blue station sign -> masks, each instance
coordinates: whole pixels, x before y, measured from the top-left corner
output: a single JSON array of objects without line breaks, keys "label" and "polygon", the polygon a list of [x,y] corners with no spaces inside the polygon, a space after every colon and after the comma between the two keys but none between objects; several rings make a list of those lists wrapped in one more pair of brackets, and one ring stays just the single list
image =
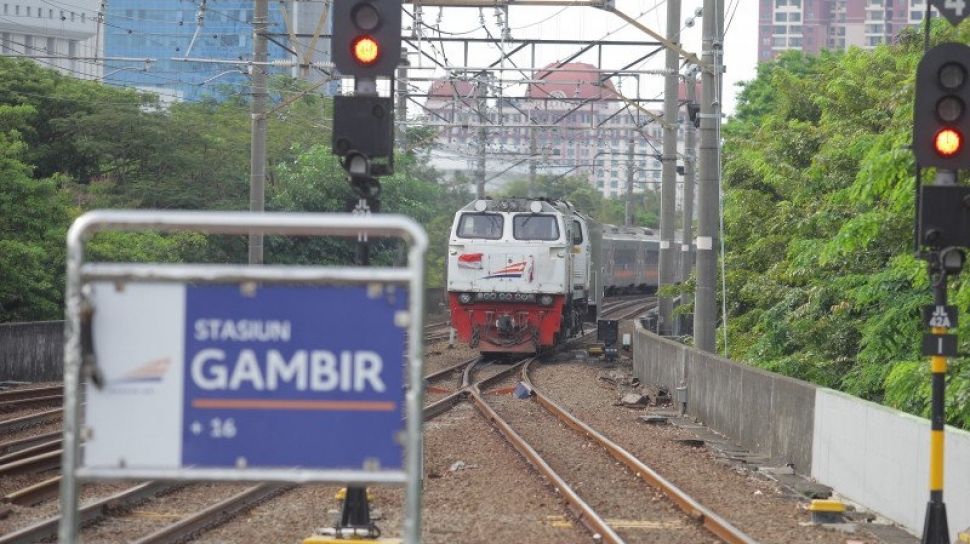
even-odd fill
[{"label": "blue station sign", "polygon": [[406,331],[398,316],[408,308],[407,293],[402,289],[361,286],[266,286],[248,292],[236,285],[185,286],[185,299],[181,465],[201,467],[293,467],[323,469],[402,469],[405,397]]}]

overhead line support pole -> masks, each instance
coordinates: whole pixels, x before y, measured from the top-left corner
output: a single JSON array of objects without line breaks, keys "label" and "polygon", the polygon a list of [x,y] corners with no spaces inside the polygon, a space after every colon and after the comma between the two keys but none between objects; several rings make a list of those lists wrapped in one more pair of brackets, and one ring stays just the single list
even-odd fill
[{"label": "overhead line support pole", "polygon": [[[265,208],[266,146],[267,122],[266,113],[267,95],[266,78],[266,67],[267,57],[268,46],[265,34],[268,27],[268,0],[255,0],[253,23],[253,61],[251,83],[252,96],[251,103],[251,165],[250,188],[250,211],[263,212]],[[264,238],[262,233],[251,233],[249,237],[248,252],[248,264],[262,264],[264,257],[263,245]]]},{"label": "overhead line support pole", "polygon": [[487,72],[481,72],[476,76],[477,82],[476,92],[477,98],[477,107],[479,119],[478,149],[477,150],[478,155],[477,162],[476,196],[480,199],[485,197],[486,171],[486,148],[487,130],[486,125],[487,115],[485,111],[487,104]]},{"label": "overhead line support pole", "polygon": [[[697,159],[695,130],[695,126],[689,115],[685,115],[685,133],[683,203],[683,219],[681,251],[681,272],[680,281],[686,281],[690,276],[693,270],[692,247],[694,204],[695,164]],[[685,80],[688,105],[696,103],[696,69],[691,66]]]},{"label": "overhead line support pole", "polygon": [[723,17],[723,0],[704,0],[703,6],[702,49],[703,66],[714,66],[715,70],[701,69],[702,95],[700,106],[700,131],[698,205],[698,230],[695,244],[696,252],[696,276],[694,334],[694,344],[698,348],[711,353],[715,353],[717,258],[715,249],[718,245],[720,160],[720,144],[718,137],[720,118],[719,88],[721,43],[718,31],[719,22]]},{"label": "overhead line support pole", "polygon": [[[535,196],[535,189],[537,170],[537,139],[536,128],[533,126],[529,128],[530,147],[529,152],[530,157],[529,162],[529,175],[528,182],[527,195],[530,199]],[[531,113],[529,118],[531,122]]]},{"label": "overhead line support pole", "polygon": [[[678,125],[679,45],[681,6],[680,0],[667,0],[667,33],[666,66],[667,73],[665,77],[664,96],[661,190],[660,242],[659,255],[659,289],[673,285],[675,277],[674,240],[676,214],[676,180]],[[659,301],[659,334],[669,335],[673,333],[673,299],[669,296],[660,296]]]},{"label": "overhead line support pole", "polygon": [[625,192],[626,194],[625,205],[624,224],[628,227],[633,225],[634,208],[634,196],[633,192],[634,184],[634,166],[635,144],[635,137],[636,131],[631,127],[627,144],[627,175]]},{"label": "overhead line support pole", "polygon": [[407,104],[409,80],[408,69],[410,65],[407,56],[406,52],[402,51],[401,62],[397,70],[398,94],[396,98],[396,110],[394,113],[397,138],[400,143],[402,151],[406,154],[410,151],[406,130],[407,112]]}]

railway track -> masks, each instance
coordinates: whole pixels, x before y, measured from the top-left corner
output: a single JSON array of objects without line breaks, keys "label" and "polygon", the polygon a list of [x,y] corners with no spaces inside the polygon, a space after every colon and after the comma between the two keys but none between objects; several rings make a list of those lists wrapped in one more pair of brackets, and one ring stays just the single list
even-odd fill
[{"label": "railway track", "polygon": [[646,297],[642,296],[638,296],[629,300],[623,300],[605,304],[601,310],[601,317],[606,317],[623,320],[635,317],[639,314],[645,312],[658,304],[657,298],[652,296]]},{"label": "railway track", "polygon": [[626,467],[637,478],[659,491],[691,520],[700,524],[703,528],[723,542],[731,544],[758,544],[755,540],[684,492],[626,450],[568,412],[543,393],[531,380],[530,373],[533,360],[523,366],[521,374],[522,382],[530,388],[534,401],[551,415],[571,429],[582,439],[592,441],[619,463]]},{"label": "railway track", "polygon": [[[512,376],[533,359],[526,359],[507,365],[493,364],[476,356],[425,375],[425,381],[430,387],[441,387],[445,396],[426,405],[424,412],[425,421],[439,416],[466,398],[482,412],[486,419],[499,426],[495,417],[484,410],[485,402],[483,393],[495,384]],[[285,493],[293,486],[269,484],[249,487],[194,514],[187,516],[136,541],[145,543],[178,542],[221,524],[257,504]],[[0,474],[56,468],[59,462],[60,433],[47,433],[37,436],[0,443]],[[185,486],[180,483],[144,482],[91,504],[81,513],[84,524],[96,524],[106,518]],[[5,499],[14,504],[26,506],[42,503],[57,495],[60,476],[54,476],[9,494]],[[56,516],[0,538],[0,544],[31,542],[52,537],[60,520]],[[634,315],[645,310],[652,301],[622,301],[608,309],[611,314]],[[608,534],[581,505],[577,502],[573,507],[575,517],[590,528],[594,534]],[[42,415],[49,418],[59,414],[53,410]],[[529,450],[521,445],[515,447],[520,452]],[[568,488],[557,485],[561,490]]]},{"label": "railway track", "polygon": [[[651,528],[684,533],[688,542],[697,539],[690,531],[702,529],[723,542],[733,544],[755,544],[756,541],[682,491],[634,456],[564,410],[537,389],[530,379],[529,370],[538,358],[528,358],[517,362],[486,378],[473,382],[472,377],[477,368],[485,368],[481,359],[474,359],[461,362],[430,375],[430,381],[462,371],[461,385],[458,390],[441,399],[426,406],[424,414],[426,421],[441,415],[463,400],[469,400],[474,406],[549,484],[556,495],[564,499],[569,506],[569,514],[588,530],[594,540],[617,544],[626,543],[621,533]],[[576,432],[576,438],[584,442],[589,440],[601,447],[600,451],[615,459],[616,463],[607,463],[607,470],[614,470],[621,465],[644,484],[646,497],[654,490],[664,495],[683,514],[683,522],[651,521],[632,523],[628,520],[611,519],[600,513],[569,484],[566,478],[555,471],[549,461],[505,420],[485,397],[489,387],[507,378],[520,368],[522,383],[532,390],[535,402],[551,415]],[[640,300],[620,302],[605,312],[622,319],[640,314],[656,304],[656,299]]]},{"label": "railway track", "polygon": [[[56,431],[0,443],[0,477],[38,473],[59,469],[62,439],[60,431]],[[59,475],[25,486],[2,497],[2,501],[23,506],[35,506],[57,496],[60,479]],[[62,396],[62,386],[51,386],[40,388],[24,388],[0,392],[0,403],[22,402],[28,404],[32,402],[51,402],[55,396],[60,403]],[[39,425],[62,415],[62,409],[57,408],[35,414],[0,421],[0,433],[7,434],[32,426]],[[448,328],[447,321],[430,324],[425,327],[427,342],[434,341],[435,336],[442,327]],[[427,381],[435,381],[454,372],[455,367],[429,375]],[[460,367],[466,365],[467,361],[455,366]]]}]

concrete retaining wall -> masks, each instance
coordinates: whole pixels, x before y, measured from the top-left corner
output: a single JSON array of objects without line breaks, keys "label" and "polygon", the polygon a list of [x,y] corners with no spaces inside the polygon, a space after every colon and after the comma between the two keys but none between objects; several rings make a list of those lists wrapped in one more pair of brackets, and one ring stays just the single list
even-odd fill
[{"label": "concrete retaining wall", "polygon": [[63,374],[63,321],[50,321],[46,322],[35,322],[0,324],[0,382],[5,380],[37,382],[42,381],[61,381]]},{"label": "concrete retaining wall", "polygon": [[[812,474],[819,481],[833,487],[845,496],[901,524],[915,534],[922,532],[928,494],[929,421],[836,391],[818,388],[815,401],[817,417],[815,421]],[[952,540],[958,531],[970,527],[970,433],[947,426],[945,437],[945,471],[944,494]]]},{"label": "concrete retaining wall", "polygon": [[[898,523],[914,534],[921,534],[928,495],[929,421],[842,393],[730,361],[654,335],[637,325],[634,344],[634,371],[643,383],[665,385],[672,389],[682,383],[688,386],[688,413],[757,453],[793,462],[797,471],[833,488],[842,495]],[[949,427],[946,433],[945,497],[952,540],[958,531],[970,526],[970,433]]]},{"label": "concrete retaining wall", "polygon": [[815,387],[811,384],[736,363],[655,335],[638,326],[634,354],[635,372],[642,383],[666,385],[672,390],[683,382],[688,388],[687,411],[707,425],[733,438],[750,450],[794,465],[799,472],[808,473],[812,464],[811,451],[813,426]]}]

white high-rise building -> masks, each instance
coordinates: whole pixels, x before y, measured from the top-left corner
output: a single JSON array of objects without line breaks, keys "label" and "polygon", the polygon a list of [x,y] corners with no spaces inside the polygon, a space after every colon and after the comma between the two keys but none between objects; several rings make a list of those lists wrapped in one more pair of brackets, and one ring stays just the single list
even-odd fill
[{"label": "white high-rise building", "polygon": [[99,7],[99,0],[74,0],[70,2],[34,0],[11,0],[0,3],[0,54],[7,56],[23,56],[32,58],[39,63],[68,75],[85,79],[99,79],[102,75],[100,64],[94,58],[103,56],[103,40],[99,35],[104,30],[99,27],[97,14]]}]

